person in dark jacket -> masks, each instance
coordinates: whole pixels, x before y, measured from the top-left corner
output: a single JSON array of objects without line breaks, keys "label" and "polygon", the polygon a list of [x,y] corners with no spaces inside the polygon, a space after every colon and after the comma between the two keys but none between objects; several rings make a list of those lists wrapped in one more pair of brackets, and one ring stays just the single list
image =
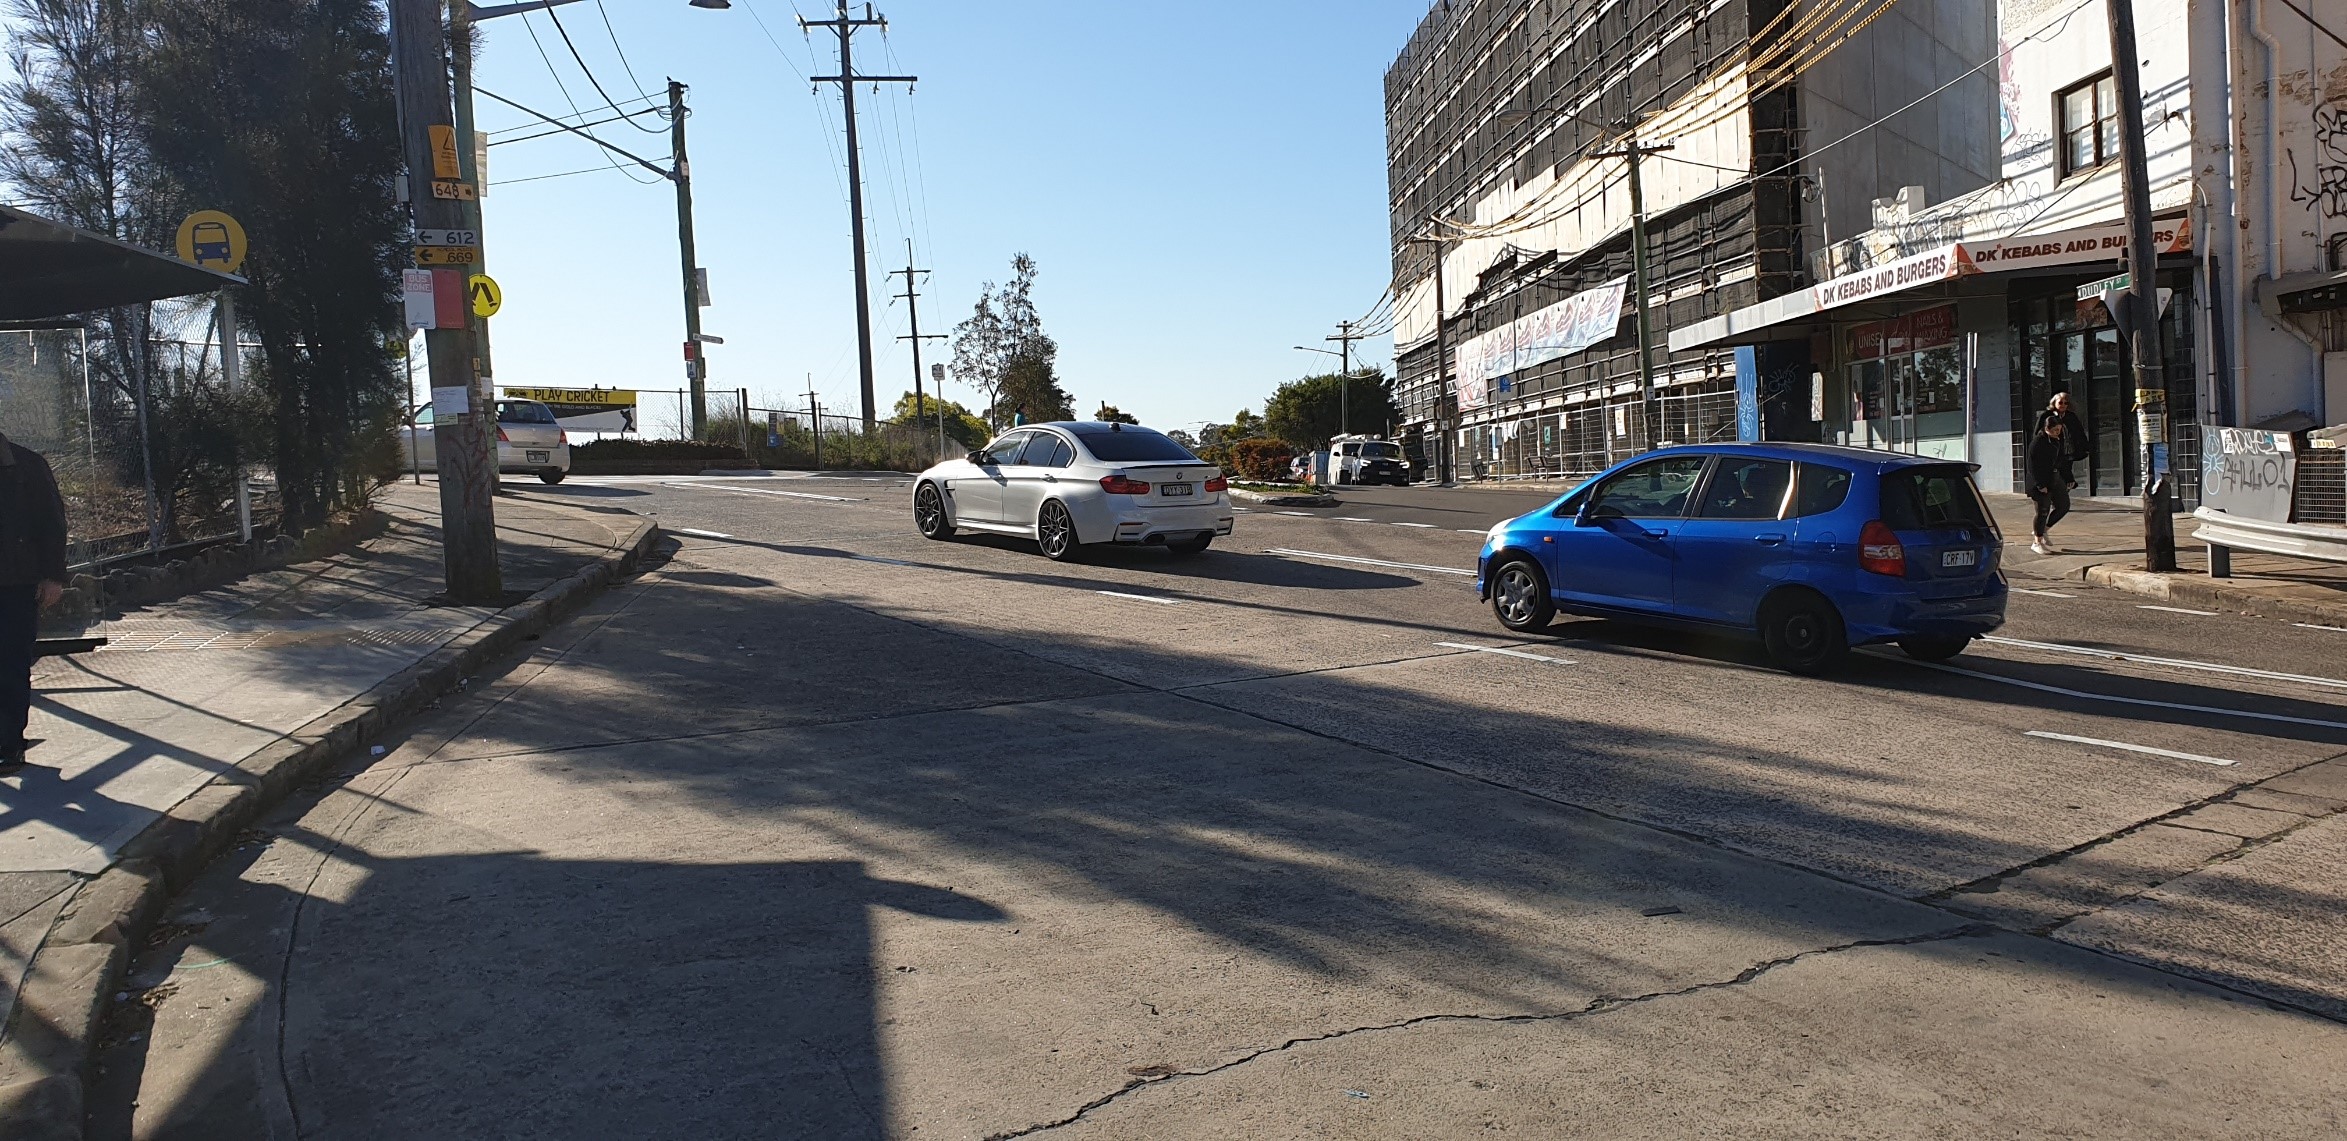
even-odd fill
[{"label": "person in dark jacket", "polygon": [[40,610],[54,605],[62,595],[68,574],[66,564],[66,523],[62,499],[51,468],[40,454],[0,437],[0,775],[24,768],[26,744],[24,738],[31,697],[30,675]]},{"label": "person in dark jacket", "polygon": [[2066,426],[2060,416],[2041,419],[2040,429],[2032,438],[2026,452],[2027,493],[2036,505],[2031,551],[2045,556],[2058,553],[2048,540],[2049,529],[2071,510],[2070,491],[2076,484],[2069,474],[2070,450],[2065,439]]},{"label": "person in dark jacket", "polygon": [[2086,457],[2091,449],[2092,441],[2080,416],[2074,411],[2070,394],[2065,390],[2053,394],[2038,420],[2038,430],[2040,434],[2048,420],[2059,420],[2063,425],[2063,435],[2067,450],[2063,468],[2068,485],[2074,487],[2076,483],[2075,463]]}]

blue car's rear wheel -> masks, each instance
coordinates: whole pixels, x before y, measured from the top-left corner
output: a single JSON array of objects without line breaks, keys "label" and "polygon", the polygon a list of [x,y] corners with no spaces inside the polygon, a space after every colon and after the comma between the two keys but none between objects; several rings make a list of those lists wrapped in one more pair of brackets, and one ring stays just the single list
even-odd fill
[{"label": "blue car's rear wheel", "polygon": [[1523,633],[1537,632],[1546,628],[1554,618],[1555,610],[1545,577],[1537,566],[1529,560],[1518,558],[1505,563],[1494,573],[1491,593],[1495,615],[1503,626],[1512,631]]},{"label": "blue car's rear wheel", "polygon": [[1846,630],[1837,610],[1822,596],[1803,590],[1789,590],[1772,597],[1762,608],[1759,627],[1768,655],[1786,670],[1799,674],[1812,675],[1825,672],[1841,660],[1848,651]]}]

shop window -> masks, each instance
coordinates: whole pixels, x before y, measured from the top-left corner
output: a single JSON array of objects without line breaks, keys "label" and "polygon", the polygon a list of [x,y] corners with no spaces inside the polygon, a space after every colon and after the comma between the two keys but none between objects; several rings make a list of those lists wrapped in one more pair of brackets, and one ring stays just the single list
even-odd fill
[{"label": "shop window", "polygon": [[2115,81],[2108,71],[2063,91],[2058,96],[2058,118],[2061,134],[2061,172],[2063,176],[2093,169],[2118,157],[2118,112]]}]

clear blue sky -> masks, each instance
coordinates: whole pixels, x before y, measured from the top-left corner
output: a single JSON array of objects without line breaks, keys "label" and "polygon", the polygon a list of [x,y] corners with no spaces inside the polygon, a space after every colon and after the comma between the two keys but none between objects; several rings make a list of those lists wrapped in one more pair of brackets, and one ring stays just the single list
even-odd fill
[{"label": "clear blue sky", "polygon": [[[1021,249],[1040,262],[1039,311],[1060,346],[1060,377],[1087,415],[1104,399],[1158,427],[1180,427],[1257,406],[1275,385],[1335,361],[1295,351],[1372,307],[1388,279],[1382,73],[1427,8],[1427,0],[1316,0],[1279,5],[893,1],[876,7],[891,27],[858,34],[858,71],[921,77],[909,97],[897,84],[859,90],[872,256],[879,269],[902,267],[909,233],[929,274],[921,288],[923,332],[948,332]],[[712,388],[749,387],[754,405],[803,407],[809,373],[828,410],[855,411],[857,387],[839,98],[834,86],[812,95],[804,76],[835,71],[835,40],[801,36],[794,15],[829,16],[811,0],[736,0],[732,11],[695,10],[681,0],[603,0],[642,90],[656,94],[670,74],[692,86],[689,128],[701,262],[711,273]],[[572,136],[495,146],[484,222],[489,261],[507,296],[493,329],[498,382],[514,385],[674,388],[681,384],[681,320],[672,190],[609,172],[514,182],[598,165],[591,145]],[[600,103],[543,14],[487,21],[478,85],[553,114],[571,110],[528,33],[532,29],[582,112]],[[875,340],[882,410],[911,385],[900,281],[874,275]],[[637,95],[592,0],[559,10],[573,41],[614,99]],[[666,139],[613,124],[597,132],[648,158],[666,155]],[[483,98],[481,126],[511,134],[526,118]],[[673,405],[648,404],[647,428],[674,421]],[[1390,362],[1389,341],[1356,346],[1369,362]],[[924,361],[945,360],[946,342],[931,342]],[[955,384],[948,396],[975,405],[971,390]]]}]

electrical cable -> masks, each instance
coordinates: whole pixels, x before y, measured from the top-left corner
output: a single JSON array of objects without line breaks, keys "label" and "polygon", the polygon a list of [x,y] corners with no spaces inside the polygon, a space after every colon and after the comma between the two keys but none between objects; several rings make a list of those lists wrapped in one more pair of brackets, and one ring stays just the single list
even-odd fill
[{"label": "electrical cable", "polygon": [[[556,11],[550,7],[543,10],[548,19],[552,22],[560,37],[592,87],[605,101],[608,107],[615,112],[619,112],[619,106],[605,90],[593,73],[569,36]],[[648,128],[630,121],[630,125],[646,133],[657,134],[664,133],[658,128]]]},{"label": "electrical cable", "polygon": [[633,87],[639,92],[639,96],[649,101],[655,98],[647,92],[632,71],[632,66],[613,27],[603,0],[596,0],[597,8],[610,40]]},{"label": "electrical cable", "polygon": [[[546,51],[530,19],[531,12],[526,11],[521,14],[521,23],[530,36],[544,64],[559,90],[572,110],[572,118],[583,120],[588,116],[579,110]],[[648,186],[651,182],[639,177],[605,153],[604,157],[612,169],[620,171],[632,181]]]},{"label": "electrical cable", "polygon": [[[549,128],[532,134],[506,137],[493,137],[489,143],[491,147],[568,133],[560,128]],[[618,116],[613,116],[570,125],[578,127],[589,127],[609,124],[631,116],[640,116],[648,114],[665,114],[665,108],[646,108]]]}]

